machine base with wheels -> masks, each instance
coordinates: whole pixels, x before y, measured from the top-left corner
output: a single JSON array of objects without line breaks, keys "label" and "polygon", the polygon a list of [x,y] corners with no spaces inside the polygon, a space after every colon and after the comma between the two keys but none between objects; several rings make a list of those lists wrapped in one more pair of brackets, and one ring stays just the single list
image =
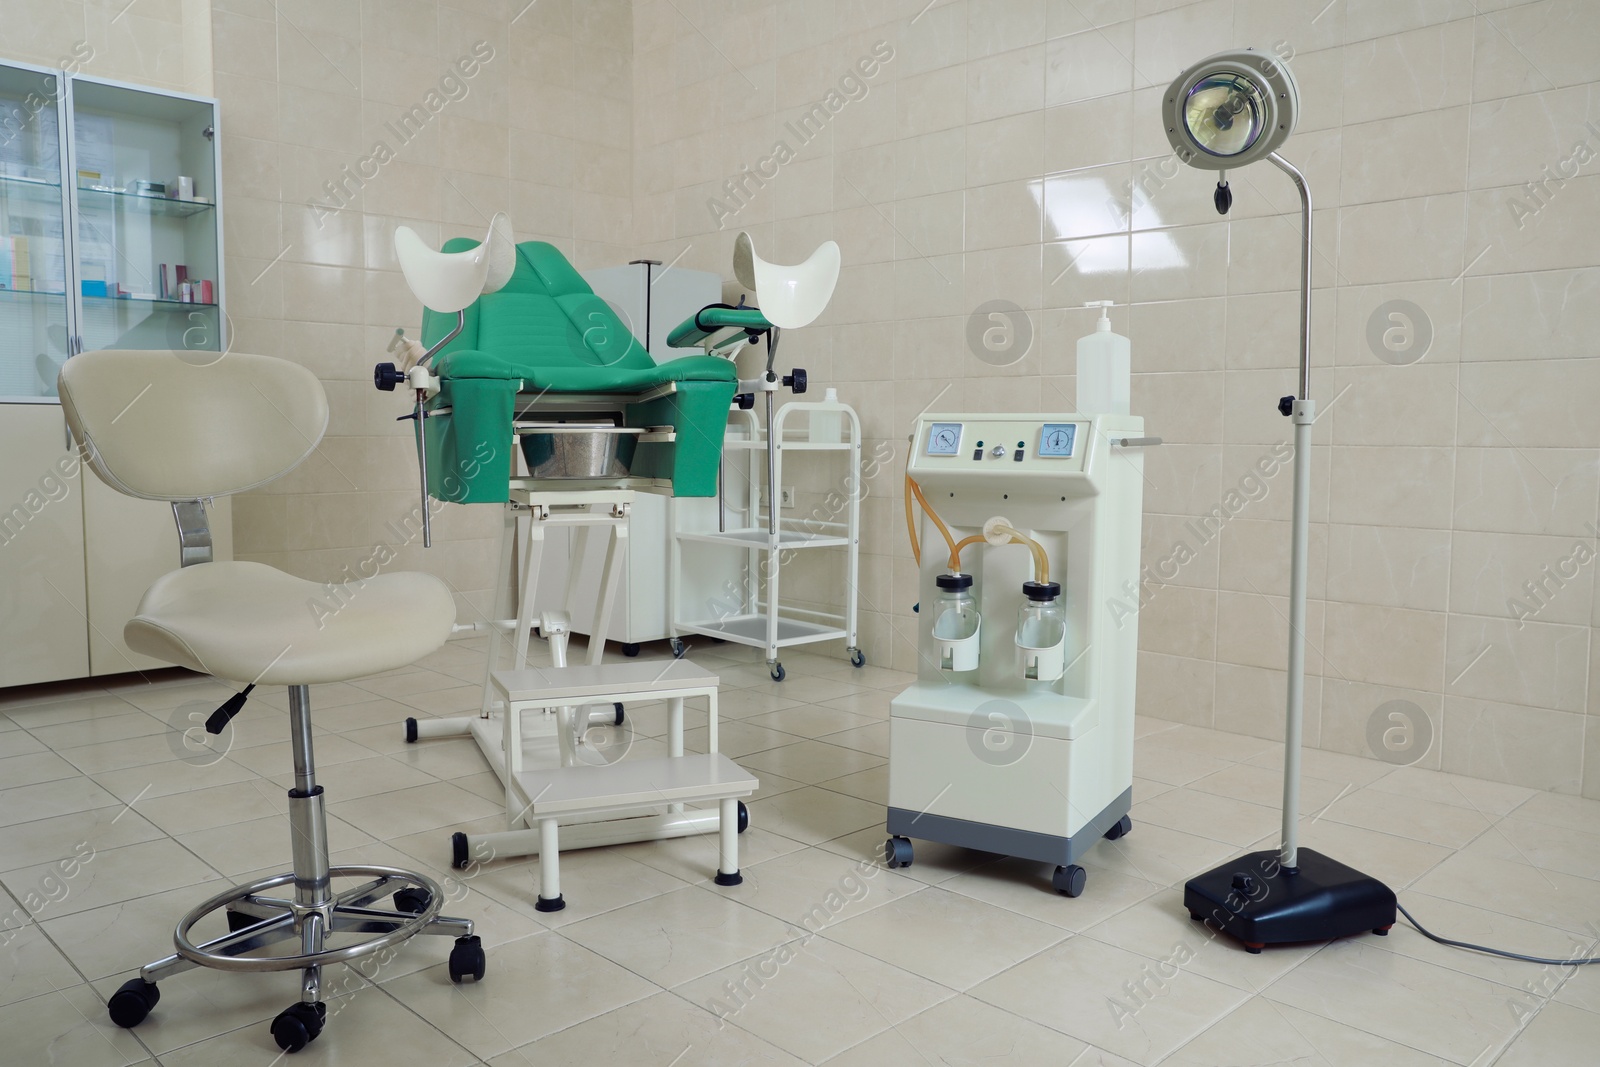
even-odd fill
[{"label": "machine base with wheels", "polygon": [[1115,841],[1132,831],[1132,821],[1127,812],[1131,804],[1131,788],[1075,834],[1065,837],[984,824],[891,807],[887,824],[891,835],[885,843],[885,865],[892,869],[911,866],[915,855],[909,835],[914,828],[918,838],[984,851],[1057,864],[1051,878],[1054,889],[1069,897],[1081,895],[1086,883],[1086,870],[1073,862],[1101,839]]},{"label": "machine base with wheels", "polygon": [[1382,882],[1311,849],[1298,849],[1298,867],[1292,871],[1281,866],[1278,851],[1253,852],[1189,880],[1185,885],[1184,904],[1193,919],[1205,921],[1240,941],[1249,952],[1259,953],[1265,945],[1327,940],[1368,931],[1384,935],[1396,920],[1396,894]]}]

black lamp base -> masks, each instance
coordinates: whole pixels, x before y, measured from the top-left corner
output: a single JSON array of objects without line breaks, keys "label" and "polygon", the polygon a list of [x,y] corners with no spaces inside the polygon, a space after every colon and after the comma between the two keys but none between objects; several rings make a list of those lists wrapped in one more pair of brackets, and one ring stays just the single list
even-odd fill
[{"label": "black lamp base", "polygon": [[1277,850],[1250,853],[1187,881],[1183,899],[1192,919],[1208,921],[1241,942],[1251,953],[1258,953],[1265,945],[1328,940],[1366,931],[1385,935],[1396,920],[1396,894],[1380,881],[1310,849],[1298,849],[1298,867],[1292,872],[1282,867]]}]

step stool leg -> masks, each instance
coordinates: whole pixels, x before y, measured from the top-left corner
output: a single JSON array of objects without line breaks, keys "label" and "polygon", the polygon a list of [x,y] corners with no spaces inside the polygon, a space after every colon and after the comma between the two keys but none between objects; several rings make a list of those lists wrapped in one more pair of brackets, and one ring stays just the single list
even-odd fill
[{"label": "step stool leg", "polygon": [[720,862],[715,881],[720,886],[740,885],[743,880],[740,873],[738,857],[738,799],[726,798],[719,801],[720,816],[719,827]]},{"label": "step stool leg", "polygon": [[540,845],[540,891],[535,906],[540,912],[552,912],[561,910],[566,906],[560,892],[559,871],[558,825],[554,818],[539,819]]}]

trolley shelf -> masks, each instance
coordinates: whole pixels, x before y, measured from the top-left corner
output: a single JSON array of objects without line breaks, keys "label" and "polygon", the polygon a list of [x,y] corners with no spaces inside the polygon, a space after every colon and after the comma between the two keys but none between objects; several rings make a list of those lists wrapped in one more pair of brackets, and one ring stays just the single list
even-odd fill
[{"label": "trolley shelf", "polygon": [[[694,533],[680,533],[677,538],[681,541],[698,542],[731,545],[744,549],[771,549],[769,531],[764,528],[744,528],[722,532]],[[793,529],[780,529],[778,536],[778,550],[784,550],[849,545],[850,540],[847,534],[818,533]]]},{"label": "trolley shelf", "polygon": [[[778,441],[778,449],[787,450],[828,451],[849,451],[856,447],[852,442],[829,443],[802,440]],[[724,449],[765,451],[767,442],[763,439],[729,438],[724,441]]]},{"label": "trolley shelf", "polygon": [[[768,621],[766,613],[731,616],[699,622],[677,623],[678,628],[683,631],[759,647],[766,646]],[[777,621],[777,646],[781,647],[837,639],[848,636],[843,628],[794,619],[780,615]]]}]

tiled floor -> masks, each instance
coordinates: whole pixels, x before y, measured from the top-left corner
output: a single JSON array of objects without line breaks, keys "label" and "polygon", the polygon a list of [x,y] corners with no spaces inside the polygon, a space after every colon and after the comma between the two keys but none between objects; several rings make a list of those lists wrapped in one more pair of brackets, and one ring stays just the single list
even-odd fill
[{"label": "tiled floor", "polygon": [[[1402,924],[1389,936],[1247,954],[1185,918],[1182,880],[1243,849],[1275,844],[1279,745],[1152,720],[1139,723],[1133,834],[1090,853],[1087,891],[1075,900],[1054,894],[1041,866],[918,842],[915,866],[895,872],[881,866],[889,702],[907,676],[789,652],[787,681],[773,684],[752,651],[712,645],[691,654],[722,676],[722,747],[763,780],[742,845],[745,885],[716,888],[714,839],[696,838],[569,853],[562,857],[565,912],[535,912],[536,860],[501,862],[450,877],[448,833],[502,828],[500,786],[468,739],[403,742],[401,719],[475,709],[482,650],[456,642],[411,671],[313,691],[335,860],[422,866],[448,885],[453,912],[474,917],[489,949],[485,982],[452,986],[443,965],[446,942],[414,942],[377,972],[329,968],[330,1025],[296,1063],[458,1065],[964,1064],[1139,1065],[1393,1064],[1554,1065],[1600,1062],[1600,968],[1544,968],[1437,946]],[[265,1022],[295,998],[295,978],[190,972],[163,983],[161,1005],[136,1031],[109,1024],[102,1001],[142,963],[165,952],[176,916],[228,880],[286,867],[286,697],[281,689],[253,699],[225,753],[198,746],[194,730],[226,690],[178,671],[151,678],[0,692],[0,875],[6,889],[0,994],[0,1060],[9,1065],[271,1064],[278,1054]],[[1400,888],[1402,902],[1439,932],[1546,956],[1595,955],[1600,930],[1600,803],[1314,751],[1306,753],[1304,840]],[[663,752],[664,709],[631,707],[632,753]],[[94,854],[63,877],[61,857]]]}]

